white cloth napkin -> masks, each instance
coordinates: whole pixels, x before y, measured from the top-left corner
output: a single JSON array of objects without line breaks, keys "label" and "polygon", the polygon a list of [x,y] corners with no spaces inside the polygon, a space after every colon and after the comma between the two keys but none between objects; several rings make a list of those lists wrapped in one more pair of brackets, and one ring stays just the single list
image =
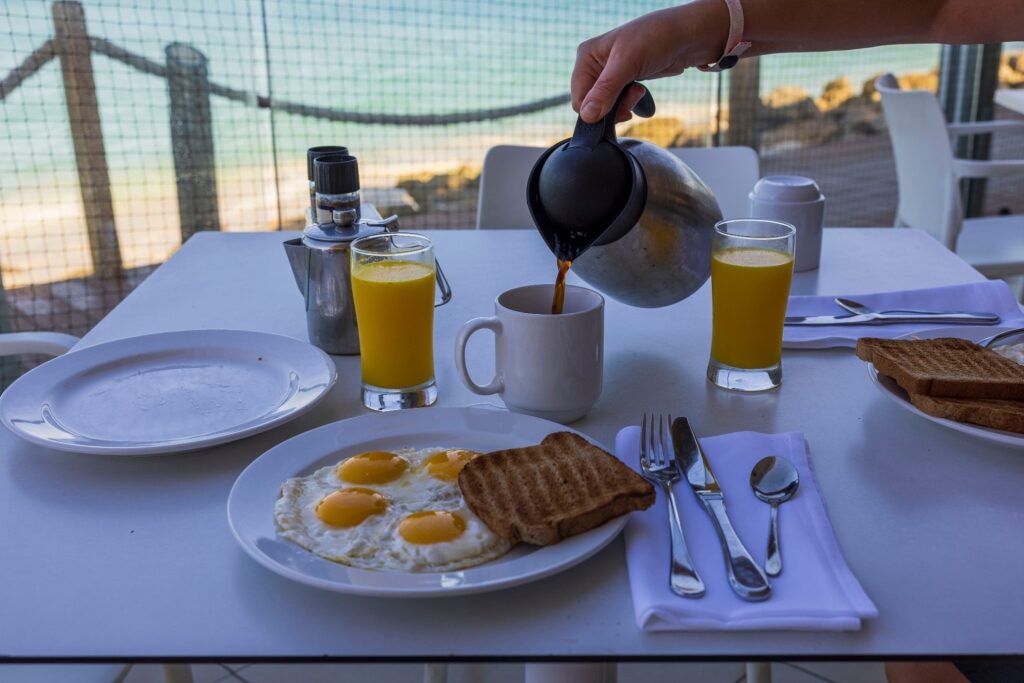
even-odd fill
[{"label": "white cloth napkin", "polygon": [[[756,562],[763,566],[768,536],[770,507],[756,498],[749,486],[749,474],[755,463],[766,455],[784,456],[794,463],[800,475],[800,485],[795,497],[780,506],[779,518],[783,573],[771,580],[772,594],[765,602],[753,603],[741,600],[728,586],[723,555],[711,520],[683,478],[674,487],[688,549],[707,592],[699,599],[678,597],[668,587],[670,546],[667,507],[659,488],[656,503],[646,511],[634,513],[625,530],[627,565],[637,625],[644,631],[685,630],[859,630],[862,619],[877,616],[877,610],[847,566],[836,541],[811,468],[806,442],[801,433],[770,434],[739,432],[700,440],[724,494],[731,522]],[[639,472],[639,427],[627,427],[617,434],[616,455]]]},{"label": "white cloth napkin", "polygon": [[[1000,326],[1024,326],[1024,313],[1006,283],[1000,279],[975,283],[934,288],[856,295],[849,297],[877,311],[905,309],[996,313],[1001,317]],[[896,338],[916,331],[949,326],[945,323],[914,324],[825,326],[784,326],[783,348],[808,349],[843,347],[854,347],[860,337]],[[791,296],[788,305],[786,316],[841,315],[848,313],[834,302],[834,296]]]}]

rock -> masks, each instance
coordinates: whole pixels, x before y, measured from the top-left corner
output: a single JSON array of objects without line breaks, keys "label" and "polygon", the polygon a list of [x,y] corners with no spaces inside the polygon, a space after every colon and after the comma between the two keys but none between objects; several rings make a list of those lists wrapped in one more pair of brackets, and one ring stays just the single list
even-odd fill
[{"label": "rock", "polygon": [[1004,86],[1014,88],[1024,86],[1024,52],[1017,52],[1015,53],[1005,54],[1001,57],[999,71],[999,83]]},{"label": "rock", "polygon": [[773,90],[762,98],[761,122],[764,127],[769,128],[792,122],[818,118],[820,114],[818,107],[807,91],[802,88],[794,86],[782,86]]},{"label": "rock", "polygon": [[829,117],[836,123],[839,129],[839,137],[853,137],[878,134],[886,130],[884,115],[879,101],[874,101],[870,95],[862,95],[844,102],[829,113]]},{"label": "rock", "polygon": [[669,117],[656,117],[649,119],[644,119],[630,125],[623,130],[622,136],[645,140],[663,147],[682,146],[675,143],[679,140],[683,140],[688,137],[685,126],[679,118]]},{"label": "rock", "polygon": [[913,72],[896,76],[902,90],[926,90],[937,93],[939,81],[938,69],[936,68],[926,72]]},{"label": "rock", "polygon": [[836,120],[832,117],[819,117],[815,119],[810,119],[791,121],[762,132],[760,136],[760,147],[762,155],[769,155],[789,149],[793,149],[821,144],[837,139],[841,136],[842,131]]},{"label": "rock", "polygon": [[[926,90],[937,93],[939,78],[938,67],[927,72],[914,72],[898,75],[897,80],[901,89],[908,90]],[[877,73],[865,80],[862,85],[862,96],[873,102],[880,102],[880,96],[875,87],[875,82],[883,73]]]},{"label": "rock", "polygon": [[880,72],[872,75],[863,81],[861,93],[861,97],[866,98],[872,102],[880,102],[880,96],[877,91],[875,84],[878,78],[884,74]]},{"label": "rock", "polygon": [[834,109],[838,106],[854,97],[855,94],[851,83],[848,77],[843,76],[827,83],[824,88],[821,96],[817,101],[818,108],[822,111],[828,111]]},{"label": "rock", "polygon": [[401,216],[414,214],[420,211],[420,206],[412,196],[404,189],[397,187],[371,187],[362,189],[361,196],[363,202],[373,204],[383,217],[393,213]]},{"label": "rock", "polygon": [[465,201],[469,199],[475,200],[479,189],[480,168],[462,166],[452,171],[438,174],[423,173],[401,176],[395,186],[407,192],[421,209],[428,210],[444,203]]}]

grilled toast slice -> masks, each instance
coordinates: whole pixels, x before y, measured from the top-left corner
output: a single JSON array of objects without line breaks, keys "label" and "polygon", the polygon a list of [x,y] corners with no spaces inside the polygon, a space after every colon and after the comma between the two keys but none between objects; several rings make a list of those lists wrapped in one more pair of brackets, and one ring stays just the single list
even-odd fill
[{"label": "grilled toast slice", "polygon": [[628,512],[645,509],[653,504],[655,496],[653,486],[612,455],[570,432],[558,432],[549,435],[539,445],[498,451],[478,457],[466,464],[459,476],[459,486],[469,507],[495,534],[514,543],[521,541],[537,545],[548,545],[596,527],[613,518]]},{"label": "grilled toast slice", "polygon": [[857,341],[856,353],[859,358],[873,363],[879,373],[891,377],[909,394],[945,398],[964,398],[1024,400],[1024,366],[967,340],[951,338],[919,340],[895,340],[872,338],[862,338]]},{"label": "grilled toast slice", "polygon": [[1008,400],[990,399],[939,398],[916,394],[910,394],[910,401],[921,411],[933,416],[1017,433],[1024,434],[1024,402]]}]

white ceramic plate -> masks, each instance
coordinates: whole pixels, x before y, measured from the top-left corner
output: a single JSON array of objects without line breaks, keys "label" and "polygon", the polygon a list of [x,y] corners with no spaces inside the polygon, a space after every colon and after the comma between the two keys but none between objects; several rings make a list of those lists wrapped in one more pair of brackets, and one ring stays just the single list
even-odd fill
[{"label": "white ceramic plate", "polygon": [[[1024,448],[1024,435],[1015,433],[932,416],[920,410],[911,403],[906,392],[891,378],[879,375],[872,364],[868,364],[869,375],[874,385],[884,394],[901,407],[932,422],[953,430],[987,441],[1018,448]],[[931,339],[945,337],[952,337],[978,341],[1012,328],[987,326],[957,326],[927,330],[906,335],[900,338],[912,338]]]},{"label": "white ceramic plate", "polygon": [[227,513],[230,527],[244,550],[261,565],[282,576],[310,586],[344,593],[393,597],[427,597],[484,592],[526,583],[557,573],[587,559],[614,539],[625,525],[628,516],[621,516],[598,528],[544,548],[520,544],[503,557],[475,567],[447,573],[413,573],[361,570],[326,560],[276,535],[273,510],[282,483],[291,477],[308,475],[317,469],[364,451],[449,445],[484,452],[539,443],[549,433],[566,430],[564,426],[538,418],[495,409],[475,408],[429,408],[362,416],[330,424],[299,435],[267,451],[249,465],[236,480],[228,500]]},{"label": "white ceramic plate", "polygon": [[123,339],[73,351],[42,364],[15,381],[0,397],[0,419],[16,436],[53,449],[103,455],[159,455],[218,445],[263,431],[296,417],[312,408],[336,382],[337,374],[332,358],[314,346],[288,337],[258,332],[227,330],[206,330],[163,333]]}]

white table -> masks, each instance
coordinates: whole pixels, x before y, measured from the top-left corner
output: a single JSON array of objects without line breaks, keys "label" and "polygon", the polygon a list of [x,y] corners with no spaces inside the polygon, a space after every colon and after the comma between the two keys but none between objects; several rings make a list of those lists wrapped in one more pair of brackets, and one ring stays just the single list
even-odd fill
[{"label": "white table", "polygon": [[1001,88],[996,91],[994,98],[995,102],[1000,105],[1017,113],[1024,115],[1024,89],[1015,89]]},{"label": "white table", "polygon": [[[590,416],[575,426],[606,444],[645,408],[689,415],[701,436],[737,430],[804,431],[842,550],[882,615],[856,633],[641,633],[634,622],[620,540],[577,568],[532,584],[500,592],[442,600],[378,600],[327,593],[292,583],[256,565],[236,546],[225,521],[225,498],[239,471],[268,447],[314,426],[363,413],[358,400],[358,358],[339,357],[340,380],[328,399],[310,414],[288,425],[241,442],[192,454],[143,459],[88,457],[47,451],[0,432],[0,656],[22,658],[206,658],[257,661],[263,658],[389,660],[436,658],[563,659],[882,657],[899,655],[1024,653],[1024,454],[978,443],[897,409],[869,385],[864,365],[848,350],[785,352],[785,384],[778,393],[744,397],[715,390],[703,378],[709,343],[710,302],[707,287],[685,302],[660,310],[633,309],[608,301],[605,392]],[[195,328],[234,328],[270,331],[305,339],[304,311],[280,244],[291,235],[199,233],[82,340],[88,345],[140,334]],[[536,233],[526,231],[431,232],[454,289],[454,300],[437,311],[437,364],[441,406],[478,403],[456,380],[451,351],[456,328],[469,317],[491,314],[493,296],[510,286],[552,280],[554,263]],[[913,286],[933,286],[980,280],[978,274],[922,232],[902,229],[846,230],[827,230],[821,270],[796,276],[795,292],[859,293]],[[470,358],[482,373],[491,354],[481,339]]]}]

